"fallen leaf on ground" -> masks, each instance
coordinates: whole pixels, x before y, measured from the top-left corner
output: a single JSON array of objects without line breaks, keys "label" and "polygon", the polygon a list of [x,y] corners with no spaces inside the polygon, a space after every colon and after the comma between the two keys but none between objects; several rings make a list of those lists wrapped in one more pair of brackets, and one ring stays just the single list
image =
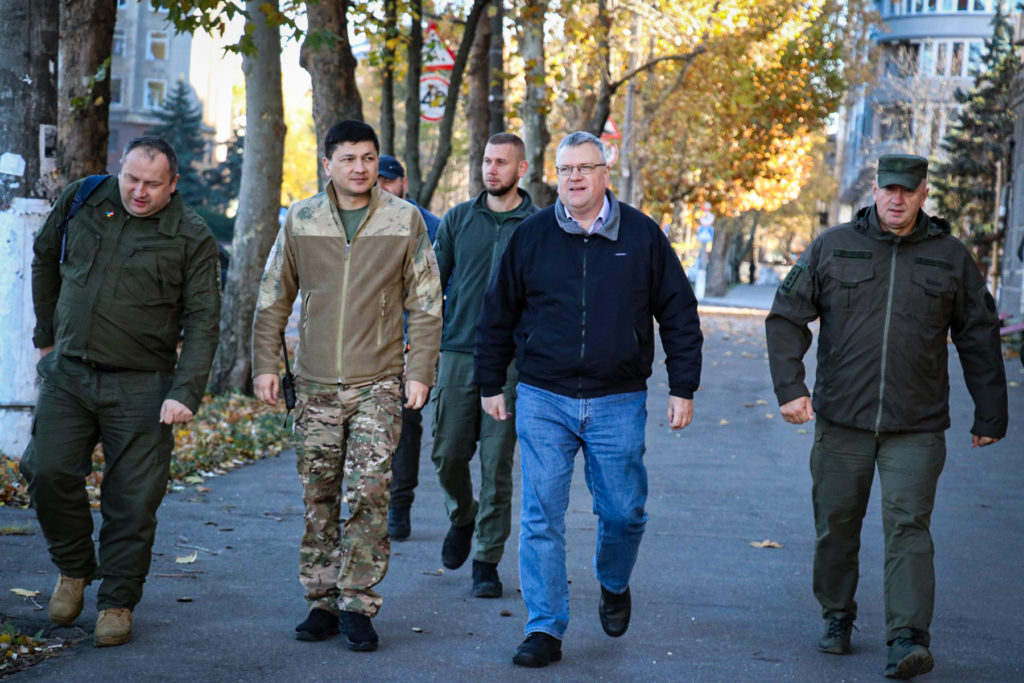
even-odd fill
[{"label": "fallen leaf on ground", "polygon": [[201,486],[197,486],[196,489],[197,492],[202,492],[204,493],[211,492],[211,490],[209,487]]},{"label": "fallen leaf on ground", "polygon": [[749,542],[749,545],[756,548],[783,548],[784,546],[777,542],[767,539],[761,541],[757,541]]},{"label": "fallen leaf on ground", "polygon": [[511,611],[506,609],[502,609],[499,613],[501,617],[509,617],[513,616]]},{"label": "fallen leaf on ground", "polygon": [[763,399],[759,399],[755,402],[759,405],[765,405],[769,402]]},{"label": "fallen leaf on ground", "polygon": [[17,595],[24,597],[32,598],[38,596],[40,593],[40,591],[32,591],[25,589],[19,588],[15,588],[10,591]]},{"label": "fallen leaf on ground", "polygon": [[198,550],[194,550],[190,555],[184,556],[180,556],[176,558],[175,562],[179,564],[191,564],[196,562],[198,555]]},{"label": "fallen leaf on ground", "polygon": [[439,569],[431,571],[426,570],[422,571],[422,574],[426,575],[439,576],[444,575],[444,569]]},{"label": "fallen leaf on ground", "polygon": [[1008,385],[1012,387],[1016,387],[1020,386],[1020,383],[1016,381],[1012,381],[1012,380],[1008,382]]},{"label": "fallen leaf on ground", "polygon": [[766,413],[765,416],[766,419],[773,419],[775,416],[775,414],[771,413]]},{"label": "fallen leaf on ground", "polygon": [[807,429],[804,429],[803,428],[796,430],[796,433],[799,434],[807,434],[809,433]]},{"label": "fallen leaf on ground", "polygon": [[412,631],[416,633],[425,633],[424,629],[420,627],[412,627]]},{"label": "fallen leaf on ground", "polygon": [[724,426],[729,424],[729,421],[726,419],[721,419],[719,423],[720,426]]},{"label": "fallen leaf on ground", "polygon": [[193,602],[193,598],[187,596],[177,597],[177,602],[185,603],[189,603]]}]

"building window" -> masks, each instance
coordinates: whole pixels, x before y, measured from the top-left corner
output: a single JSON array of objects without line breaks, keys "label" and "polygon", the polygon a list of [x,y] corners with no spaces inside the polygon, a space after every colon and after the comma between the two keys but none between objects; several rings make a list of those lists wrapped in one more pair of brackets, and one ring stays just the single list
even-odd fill
[{"label": "building window", "polygon": [[950,77],[960,77],[964,76],[964,64],[965,60],[964,47],[964,42],[960,41],[952,42],[950,73]]},{"label": "building window", "polygon": [[166,82],[159,80],[146,80],[146,87],[144,106],[149,109],[157,109],[162,106],[166,93]]},{"label": "building window", "polygon": [[153,61],[159,61],[168,59],[168,33],[164,31],[150,31],[148,39],[147,59]]},{"label": "building window", "polygon": [[112,49],[112,56],[124,56],[126,47],[125,42],[125,33],[123,29],[115,29],[113,36]]},{"label": "building window", "polygon": [[979,41],[970,41],[968,49],[968,53],[967,72],[973,79],[983,67],[982,61],[984,52],[984,44]]},{"label": "building window", "polygon": [[108,154],[118,153],[120,151],[119,144],[119,131],[115,128],[110,128],[108,136]]},{"label": "building window", "polygon": [[128,4],[128,0],[117,0],[117,8],[120,9],[126,8]]},{"label": "building window", "polygon": [[112,106],[117,105],[123,105],[123,79],[116,77],[112,77],[110,81],[110,103]]}]

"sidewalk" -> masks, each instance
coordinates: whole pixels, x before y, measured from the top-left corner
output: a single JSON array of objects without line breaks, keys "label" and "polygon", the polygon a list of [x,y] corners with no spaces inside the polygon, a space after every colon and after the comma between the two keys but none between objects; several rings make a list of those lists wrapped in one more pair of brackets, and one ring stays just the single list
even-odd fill
[{"label": "sidewalk", "polygon": [[[510,664],[525,621],[516,570],[519,488],[517,474],[512,537],[500,569],[506,596],[486,601],[470,597],[470,567],[443,572],[439,551],[447,528],[442,496],[430,463],[430,429],[427,423],[410,541],[394,544],[389,574],[379,588],[385,605],[375,622],[382,648],[376,653],[350,653],[338,638],[315,644],[295,641],[292,628],[306,615],[297,576],[297,549],[303,508],[291,451],[167,496],[162,507],[153,564],[143,601],[134,612],[134,642],[117,648],[92,648],[96,586],[89,587],[85,611],[72,627],[54,628],[32,602],[11,592],[14,587],[42,591],[38,600],[44,609],[56,578],[41,535],[0,535],[0,616],[28,633],[42,630],[79,641],[62,654],[15,676],[18,681],[473,681],[880,681],[886,654],[882,605],[882,539],[876,489],[865,524],[861,558],[860,613],[851,657],[824,656],[814,649],[823,624],[811,590],[812,524],[808,464],[812,435],[780,420],[768,376],[761,319],[755,316],[708,315],[705,319],[705,371],[693,425],[678,434],[665,428],[666,382],[663,363],[656,363],[648,404],[649,524],[631,586],[634,609],[629,633],[616,640],[603,635],[596,615],[599,591],[591,569],[596,522],[579,466],[574,479],[567,522],[572,621],[564,643],[564,660],[541,670],[525,670]],[[1017,588],[1024,544],[1024,469],[1019,465],[1024,443],[1024,375],[1018,360],[1009,361],[1011,434],[994,447],[972,450],[968,433],[973,410],[956,358],[951,359],[953,425],[947,435],[948,455],[932,523],[937,555],[937,601],[932,633],[936,667],[925,682],[1024,680],[1020,643],[1024,614]],[[33,511],[0,508],[0,526],[23,525],[36,529]],[[758,549],[748,544],[768,539],[783,545],[781,549]],[[175,562],[196,552],[192,565]]]}]

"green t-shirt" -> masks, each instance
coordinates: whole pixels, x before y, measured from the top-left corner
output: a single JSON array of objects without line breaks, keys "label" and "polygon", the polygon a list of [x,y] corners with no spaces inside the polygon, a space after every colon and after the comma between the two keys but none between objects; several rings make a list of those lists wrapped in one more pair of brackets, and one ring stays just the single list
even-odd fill
[{"label": "green t-shirt", "polygon": [[362,222],[368,212],[369,204],[357,209],[351,210],[340,209],[332,203],[335,210],[345,229],[347,240],[351,242],[359,226]]},{"label": "green t-shirt", "polygon": [[518,211],[518,207],[510,211],[502,212],[497,212],[492,210],[488,208],[488,212],[493,216],[498,225],[500,225],[508,218],[512,217]]}]

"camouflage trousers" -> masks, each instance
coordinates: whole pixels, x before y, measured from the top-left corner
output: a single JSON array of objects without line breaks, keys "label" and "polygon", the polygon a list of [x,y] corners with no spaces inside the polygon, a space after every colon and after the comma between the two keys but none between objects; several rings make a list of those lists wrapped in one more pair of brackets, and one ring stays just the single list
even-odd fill
[{"label": "camouflage trousers", "polygon": [[[384,578],[388,568],[390,541],[387,531],[387,512],[391,479],[391,458],[399,440],[401,425],[401,396],[399,378],[389,378],[362,386],[323,385],[303,380],[297,380],[297,408],[295,431],[298,471],[304,490],[305,528],[300,545],[300,580],[305,590],[308,607],[336,612],[340,610],[375,616],[383,600],[372,588]],[[348,518],[341,520],[341,498],[344,481]]]}]

